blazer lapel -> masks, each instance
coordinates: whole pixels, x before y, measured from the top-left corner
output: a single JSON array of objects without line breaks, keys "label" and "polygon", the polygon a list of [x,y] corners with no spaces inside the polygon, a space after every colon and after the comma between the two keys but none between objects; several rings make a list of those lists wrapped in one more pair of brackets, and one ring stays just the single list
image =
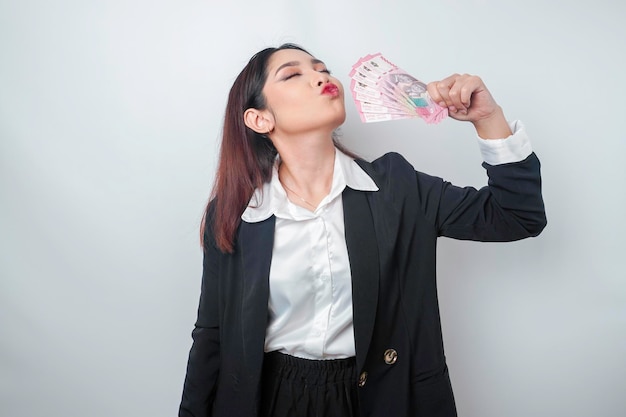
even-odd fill
[{"label": "blazer lapel", "polygon": [[250,360],[247,365],[254,375],[254,369],[261,366],[263,359],[265,337],[268,317],[269,277],[275,226],[275,217],[273,216],[266,220],[256,223],[241,222],[239,238],[241,250],[243,274],[242,279],[242,301],[241,308],[243,348],[244,357]]},{"label": "blazer lapel", "polygon": [[347,247],[352,277],[353,315],[357,364],[359,371],[363,368],[373,331],[377,309],[379,278],[379,254],[373,219],[366,193],[347,188],[343,192],[343,199],[345,230]]}]

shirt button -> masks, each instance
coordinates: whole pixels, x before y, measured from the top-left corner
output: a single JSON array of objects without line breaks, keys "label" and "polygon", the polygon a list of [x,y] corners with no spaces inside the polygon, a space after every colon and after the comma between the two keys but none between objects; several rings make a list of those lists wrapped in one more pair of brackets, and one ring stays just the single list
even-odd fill
[{"label": "shirt button", "polygon": [[368,375],[369,374],[365,371],[360,374],[358,382],[358,386],[361,387],[365,386],[367,379]]},{"label": "shirt button", "polygon": [[384,353],[384,360],[386,364],[390,365],[394,364],[397,360],[397,352],[393,349],[387,349]]}]

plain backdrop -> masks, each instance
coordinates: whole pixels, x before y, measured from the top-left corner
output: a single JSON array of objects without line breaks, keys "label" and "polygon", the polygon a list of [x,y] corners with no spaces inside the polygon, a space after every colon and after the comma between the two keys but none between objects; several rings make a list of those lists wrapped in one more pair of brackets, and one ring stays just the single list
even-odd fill
[{"label": "plain backdrop", "polygon": [[[439,286],[446,350],[460,417],[621,417],[626,407],[626,295],[624,121],[626,92],[626,6],[620,1],[543,0],[319,1],[79,0],[0,0],[0,417],[89,417],[173,416],[177,413],[200,289],[201,257],[197,231],[212,183],[226,97],[233,80],[256,50],[286,42],[297,42],[325,61],[346,86],[351,65],[364,54],[378,52],[423,81],[437,80],[455,72],[480,74],[510,119],[523,120],[542,163],[548,226],[540,237],[506,245],[439,240]],[[418,169],[462,185],[482,186],[487,183],[471,125],[448,120],[434,127],[417,120],[362,125],[349,95],[346,100],[348,119],[341,129],[344,144],[369,160],[389,151],[401,152]]]}]

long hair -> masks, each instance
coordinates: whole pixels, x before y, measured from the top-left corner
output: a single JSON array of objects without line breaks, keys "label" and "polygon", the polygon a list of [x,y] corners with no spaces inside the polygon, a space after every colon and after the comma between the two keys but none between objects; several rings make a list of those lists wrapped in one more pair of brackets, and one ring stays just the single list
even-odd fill
[{"label": "long hair", "polygon": [[[247,206],[255,190],[262,187],[264,183],[270,181],[277,151],[269,138],[254,131],[244,124],[244,112],[250,108],[261,110],[266,109],[266,101],[262,91],[267,78],[267,67],[270,57],[277,51],[287,49],[297,49],[309,54],[306,50],[296,44],[284,44],[276,48],[267,48],[255,54],[237,77],[230,91],[226,107],[218,167],[210,199],[203,217],[201,228],[201,242],[205,247],[207,233],[211,227],[214,235],[215,243],[222,252],[232,253],[234,249],[236,233],[241,220],[241,215]],[[345,153],[353,155],[334,140],[336,146]]]}]

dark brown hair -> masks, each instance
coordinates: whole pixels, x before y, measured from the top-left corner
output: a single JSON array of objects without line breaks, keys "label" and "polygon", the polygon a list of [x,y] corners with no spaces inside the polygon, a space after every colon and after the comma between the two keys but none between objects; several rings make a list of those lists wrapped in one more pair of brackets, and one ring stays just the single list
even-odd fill
[{"label": "dark brown hair", "polygon": [[[236,232],[241,221],[241,215],[247,206],[255,190],[262,187],[264,183],[270,181],[277,151],[269,138],[254,131],[244,124],[244,112],[250,108],[261,110],[266,109],[266,102],[262,91],[267,78],[267,67],[270,57],[277,51],[287,49],[298,49],[310,55],[308,51],[295,44],[284,44],[276,48],[267,48],[255,54],[237,77],[230,91],[226,107],[218,167],[210,200],[206,208],[201,227],[201,239],[203,246],[207,244],[205,237],[210,227],[213,232],[216,246],[223,252],[233,253]],[[335,145],[345,153],[353,155],[339,145],[335,139]]]}]

